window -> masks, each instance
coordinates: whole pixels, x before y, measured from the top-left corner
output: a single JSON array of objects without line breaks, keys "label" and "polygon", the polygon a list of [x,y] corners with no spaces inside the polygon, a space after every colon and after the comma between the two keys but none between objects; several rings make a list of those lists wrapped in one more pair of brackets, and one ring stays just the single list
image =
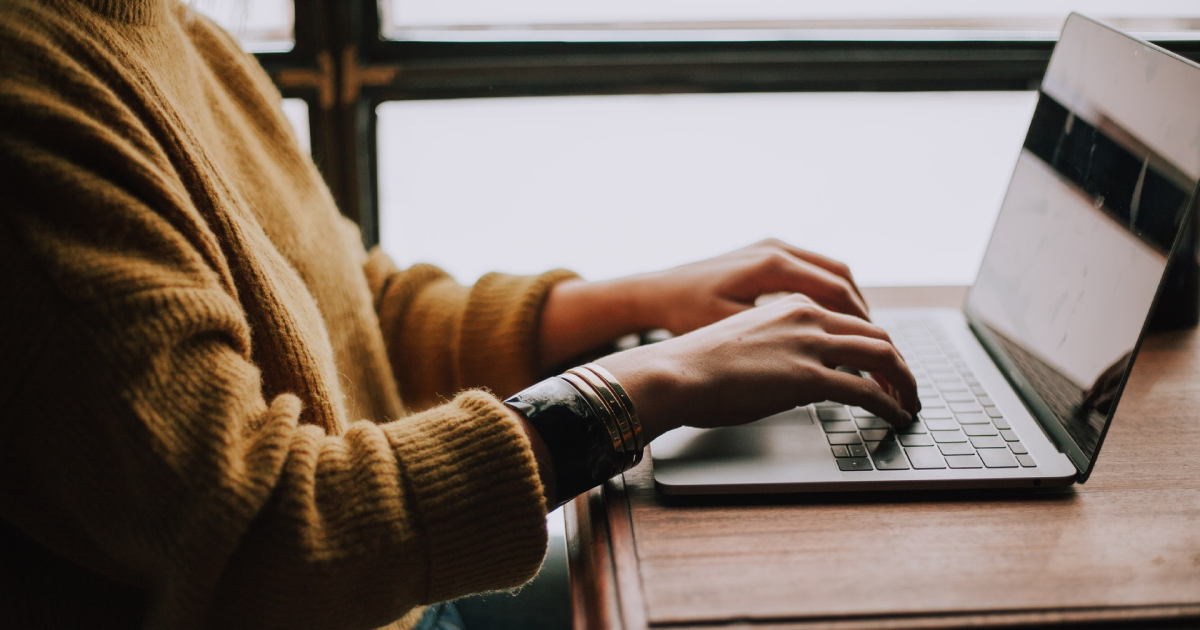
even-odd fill
[{"label": "window", "polygon": [[840,259],[851,265],[859,281],[867,285],[968,284],[974,278],[1035,103],[1033,92],[868,93],[864,92],[562,97],[390,102],[379,106],[380,232],[382,246],[401,264],[431,261],[468,283],[489,270],[532,273],[563,266],[596,280],[667,267],[721,253],[772,235]]},{"label": "window", "polygon": [[[594,278],[680,262],[775,234],[848,260],[867,284],[969,282],[978,262],[1056,33],[1067,12],[1081,6],[1065,0],[1019,0],[987,4],[932,0],[901,3],[861,0],[819,4],[768,0],[723,1],[685,0],[588,2],[433,0],[195,0],[238,33],[279,85],[293,113],[307,112],[311,152],[344,213],[358,221],[368,244],[381,243],[401,261],[434,260],[467,281],[490,267],[525,272],[566,264]],[[1082,10],[1193,58],[1200,58],[1200,4],[1175,0],[1090,0]],[[574,233],[590,226],[581,221],[603,211],[610,220],[588,235],[604,240],[596,246],[541,245],[545,257],[461,245],[481,241],[518,222],[536,231],[566,220]],[[892,239],[857,242],[838,226],[870,220],[886,227]],[[933,233],[940,230],[962,237],[945,252],[955,264],[934,264]],[[430,236],[453,231],[458,242],[437,243]]]},{"label": "window", "polygon": [[866,40],[873,38],[939,40],[974,39],[1019,39],[1054,40],[1066,14],[1076,9],[1118,27],[1152,39],[1200,36],[1200,7],[1186,0],[1149,0],[1133,5],[1122,0],[1093,0],[1085,5],[1063,0],[1011,0],[1001,3],[962,2],[958,0],[918,0],[904,3],[884,0],[845,0],[834,3],[797,2],[786,0],[697,1],[693,0],[580,2],[548,0],[521,0],[499,3],[482,0],[382,0],[382,34],[397,40],[482,41],[625,40],[749,40],[815,38]]}]

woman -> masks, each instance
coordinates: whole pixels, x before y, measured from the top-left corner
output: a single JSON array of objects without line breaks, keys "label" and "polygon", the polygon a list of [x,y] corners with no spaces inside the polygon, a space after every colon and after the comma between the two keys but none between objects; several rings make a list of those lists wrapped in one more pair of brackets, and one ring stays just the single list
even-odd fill
[{"label": "woman", "polygon": [[[431,266],[399,270],[379,251],[364,252],[356,229],[339,215],[311,162],[298,150],[267,76],[228,36],[184,5],[164,0],[13,1],[0,5],[0,251],[4,441],[0,463],[5,621],[15,626],[112,627],[413,627],[429,603],[523,583],[537,570],[546,546],[545,510],[632,464],[644,442],[680,424],[727,426],[827,397],[862,406],[896,423],[909,422],[918,404],[913,380],[884,332],[867,321],[866,307],[843,264],[772,241],[679,269],[603,283],[586,283],[563,271],[528,278],[492,274],[465,288]],[[681,335],[670,341],[602,358],[593,368],[517,393],[569,358],[631,332],[656,327]],[[751,309],[759,295],[780,292],[804,294]],[[831,369],[850,364],[878,375],[871,381]],[[497,259],[523,243],[494,243]]]}]

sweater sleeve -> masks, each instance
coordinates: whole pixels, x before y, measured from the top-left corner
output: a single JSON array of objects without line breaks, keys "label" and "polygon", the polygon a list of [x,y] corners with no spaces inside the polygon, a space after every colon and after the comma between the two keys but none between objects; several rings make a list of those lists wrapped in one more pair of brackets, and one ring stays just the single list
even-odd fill
[{"label": "sweater sleeve", "polygon": [[429,408],[465,388],[487,388],[503,399],[532,383],[537,379],[539,317],[550,289],[557,283],[577,276],[561,269],[536,276],[517,276],[495,273],[485,275],[471,287],[464,287],[440,269],[423,263],[402,271],[378,248],[371,251],[364,268],[373,294],[390,361],[404,402],[411,409]]},{"label": "sweater sleeve", "polygon": [[[371,627],[389,623],[417,605],[519,584],[535,574],[545,549],[543,493],[526,436],[492,395],[470,390],[435,408],[392,422],[357,421],[336,432],[312,424],[301,396],[289,391],[266,397],[252,339],[271,330],[251,330],[239,300],[256,298],[231,283],[222,242],[209,232],[182,228],[215,219],[194,206],[202,181],[185,185],[134,114],[122,108],[105,85],[91,85],[71,63],[20,58],[11,47],[0,56],[6,68],[39,67],[23,76],[0,72],[0,288],[0,403],[4,437],[0,452],[0,518],[90,577],[131,590],[145,602],[145,627]],[[61,86],[72,93],[51,94],[46,86]]]}]

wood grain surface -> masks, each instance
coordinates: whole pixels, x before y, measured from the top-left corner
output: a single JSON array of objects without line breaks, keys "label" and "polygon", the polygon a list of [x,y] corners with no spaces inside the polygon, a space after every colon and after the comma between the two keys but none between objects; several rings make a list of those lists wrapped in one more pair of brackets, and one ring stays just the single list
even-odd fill
[{"label": "wood grain surface", "polygon": [[[572,579],[577,588],[576,606],[611,613],[575,616],[578,628],[608,627],[901,628],[1032,625],[1060,622],[1124,621],[1136,626],[1154,619],[1176,618],[1186,625],[1200,624],[1200,379],[1200,349],[1195,331],[1154,334],[1142,350],[1091,479],[1086,484],[1053,491],[974,491],[668,499],[655,493],[649,457],[641,466],[572,504],[575,512],[588,507],[594,518],[587,528],[567,520],[572,549],[604,549],[599,563],[588,567],[571,557]],[[963,288],[865,289],[871,306],[958,306]],[[608,582],[607,590],[586,586],[600,575]],[[603,520],[603,536],[596,537],[596,519]]]}]

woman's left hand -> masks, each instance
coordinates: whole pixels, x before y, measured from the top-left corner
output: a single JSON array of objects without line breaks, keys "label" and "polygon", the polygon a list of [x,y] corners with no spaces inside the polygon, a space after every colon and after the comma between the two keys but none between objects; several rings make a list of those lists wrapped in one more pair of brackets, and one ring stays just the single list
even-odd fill
[{"label": "woman's left hand", "polygon": [[846,265],[777,240],[770,239],[718,257],[662,271],[595,283],[579,281],[562,283],[551,292],[543,312],[541,332],[542,366],[548,368],[625,334],[663,327],[678,336],[753,307],[760,296],[775,293],[800,293],[829,310],[868,320],[867,306]]},{"label": "woman's left hand", "polygon": [[656,323],[654,328],[664,328],[678,336],[753,307],[760,296],[776,293],[801,293],[826,309],[868,320],[868,309],[847,265],[774,239],[770,239],[717,257],[656,273],[633,277],[628,280],[642,282],[643,300]]}]

